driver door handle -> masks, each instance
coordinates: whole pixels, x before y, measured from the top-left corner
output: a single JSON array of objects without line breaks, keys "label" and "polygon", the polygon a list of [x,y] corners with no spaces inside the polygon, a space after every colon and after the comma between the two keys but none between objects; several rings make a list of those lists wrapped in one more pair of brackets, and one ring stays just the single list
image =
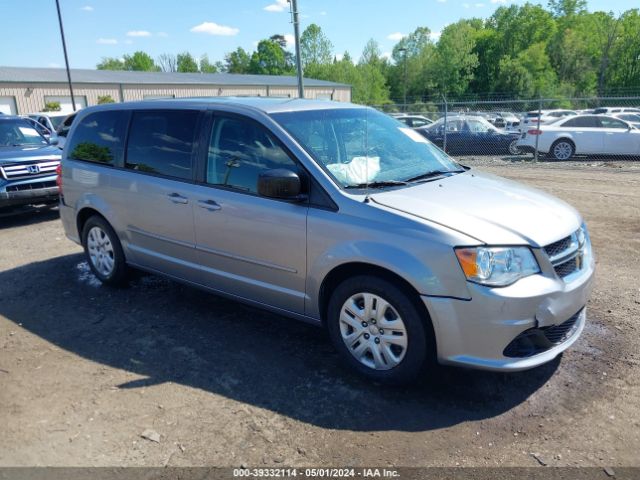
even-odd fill
[{"label": "driver door handle", "polygon": [[207,200],[199,200],[197,203],[200,208],[203,208],[210,211],[217,211],[221,209],[221,206],[216,202],[213,200],[209,199]]}]

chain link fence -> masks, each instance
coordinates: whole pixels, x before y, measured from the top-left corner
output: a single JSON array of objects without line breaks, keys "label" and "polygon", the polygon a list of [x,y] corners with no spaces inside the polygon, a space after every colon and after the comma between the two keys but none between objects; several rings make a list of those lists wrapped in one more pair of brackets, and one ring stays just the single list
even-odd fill
[{"label": "chain link fence", "polygon": [[486,156],[539,160],[603,159],[620,158],[640,159],[640,96],[509,100],[479,100],[449,101],[445,99],[407,104],[387,104],[376,108],[397,118],[419,132],[453,157]]}]

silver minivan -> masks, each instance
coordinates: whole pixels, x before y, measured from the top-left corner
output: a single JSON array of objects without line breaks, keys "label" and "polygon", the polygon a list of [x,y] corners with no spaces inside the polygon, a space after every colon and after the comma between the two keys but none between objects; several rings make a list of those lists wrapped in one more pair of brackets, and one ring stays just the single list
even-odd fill
[{"label": "silver minivan", "polygon": [[131,268],[155,273],[275,312],[326,327],[343,360],[368,378],[387,383],[408,382],[437,363],[503,371],[523,370],[550,361],[576,341],[586,324],[585,306],[593,283],[594,261],[587,229],[576,209],[545,193],[460,165],[411,128],[373,109],[346,103],[266,98],[165,100],[106,105],[80,110],[69,133],[61,167],[61,216],[67,236],[84,247],[92,272],[106,285],[123,285]]}]

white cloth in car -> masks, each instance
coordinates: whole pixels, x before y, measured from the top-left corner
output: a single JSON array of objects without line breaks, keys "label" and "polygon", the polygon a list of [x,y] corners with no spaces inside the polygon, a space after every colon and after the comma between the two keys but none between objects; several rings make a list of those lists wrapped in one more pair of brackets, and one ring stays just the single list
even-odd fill
[{"label": "white cloth in car", "polygon": [[331,173],[335,176],[338,181],[346,185],[356,185],[370,182],[376,177],[380,170],[380,157],[371,157],[359,156],[353,158],[350,162],[344,163],[328,164],[327,167]]}]

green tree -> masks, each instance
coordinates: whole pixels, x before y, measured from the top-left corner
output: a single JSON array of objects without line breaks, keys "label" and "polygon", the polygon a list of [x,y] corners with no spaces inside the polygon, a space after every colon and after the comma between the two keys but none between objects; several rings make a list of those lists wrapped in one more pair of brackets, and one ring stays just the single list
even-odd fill
[{"label": "green tree", "polygon": [[359,61],[360,64],[379,65],[381,61],[381,53],[379,45],[374,39],[369,39],[365,45],[364,49]]},{"label": "green tree", "polygon": [[290,74],[293,73],[292,66],[287,60],[283,46],[278,40],[271,38],[269,39],[261,40],[258,44],[256,51],[252,54],[249,66],[249,73],[257,74],[278,75]]},{"label": "green tree", "polygon": [[634,9],[626,12],[621,16],[619,30],[619,40],[614,47],[608,73],[608,84],[612,87],[618,87],[640,86],[640,10]]},{"label": "green tree", "polygon": [[108,104],[115,103],[115,100],[109,95],[101,95],[103,96],[98,96],[97,101],[97,103],[98,105],[103,104]]},{"label": "green tree", "polygon": [[394,63],[386,71],[387,84],[389,85],[391,97],[396,100],[404,99],[405,79],[408,100],[429,95],[434,87],[431,73],[435,51],[435,46],[431,38],[431,31],[425,27],[418,27],[415,31],[399,41],[393,48],[391,57]]},{"label": "green tree", "polygon": [[316,24],[312,23],[304,30],[300,38],[301,60],[303,67],[313,64],[327,64],[331,63],[333,56],[333,46],[331,42],[322,31],[322,29]]},{"label": "green tree", "polygon": [[548,0],[548,7],[551,11],[552,14],[556,17],[570,17],[582,13],[586,12],[587,2],[586,0]]},{"label": "green tree", "polygon": [[44,112],[56,112],[61,110],[61,106],[59,102],[46,102],[43,109],[41,110]]},{"label": "green tree", "polygon": [[152,57],[148,54],[142,51],[137,51],[130,55],[123,55],[124,65],[124,70],[135,71],[160,71],[160,69],[155,63]]},{"label": "green tree", "polygon": [[195,73],[199,72],[198,64],[194,58],[189,52],[184,52],[177,55],[176,59],[177,71],[184,73]]},{"label": "green tree", "polygon": [[216,65],[210,62],[208,57],[205,53],[200,59],[200,71],[203,73],[217,73],[218,69]]},{"label": "green tree", "polygon": [[101,62],[97,64],[97,70],[125,70],[125,66],[123,60],[117,58],[109,57],[104,57]]},{"label": "green tree", "polygon": [[225,59],[225,71],[229,73],[236,73],[240,74],[249,73],[251,60],[251,56],[241,47],[238,47],[236,50],[226,54]]},{"label": "green tree", "polygon": [[473,72],[478,64],[478,55],[474,53],[475,39],[475,32],[473,27],[466,22],[462,21],[445,27],[437,44],[434,62],[433,75],[440,93],[458,95],[465,93],[469,84],[473,77]]}]

